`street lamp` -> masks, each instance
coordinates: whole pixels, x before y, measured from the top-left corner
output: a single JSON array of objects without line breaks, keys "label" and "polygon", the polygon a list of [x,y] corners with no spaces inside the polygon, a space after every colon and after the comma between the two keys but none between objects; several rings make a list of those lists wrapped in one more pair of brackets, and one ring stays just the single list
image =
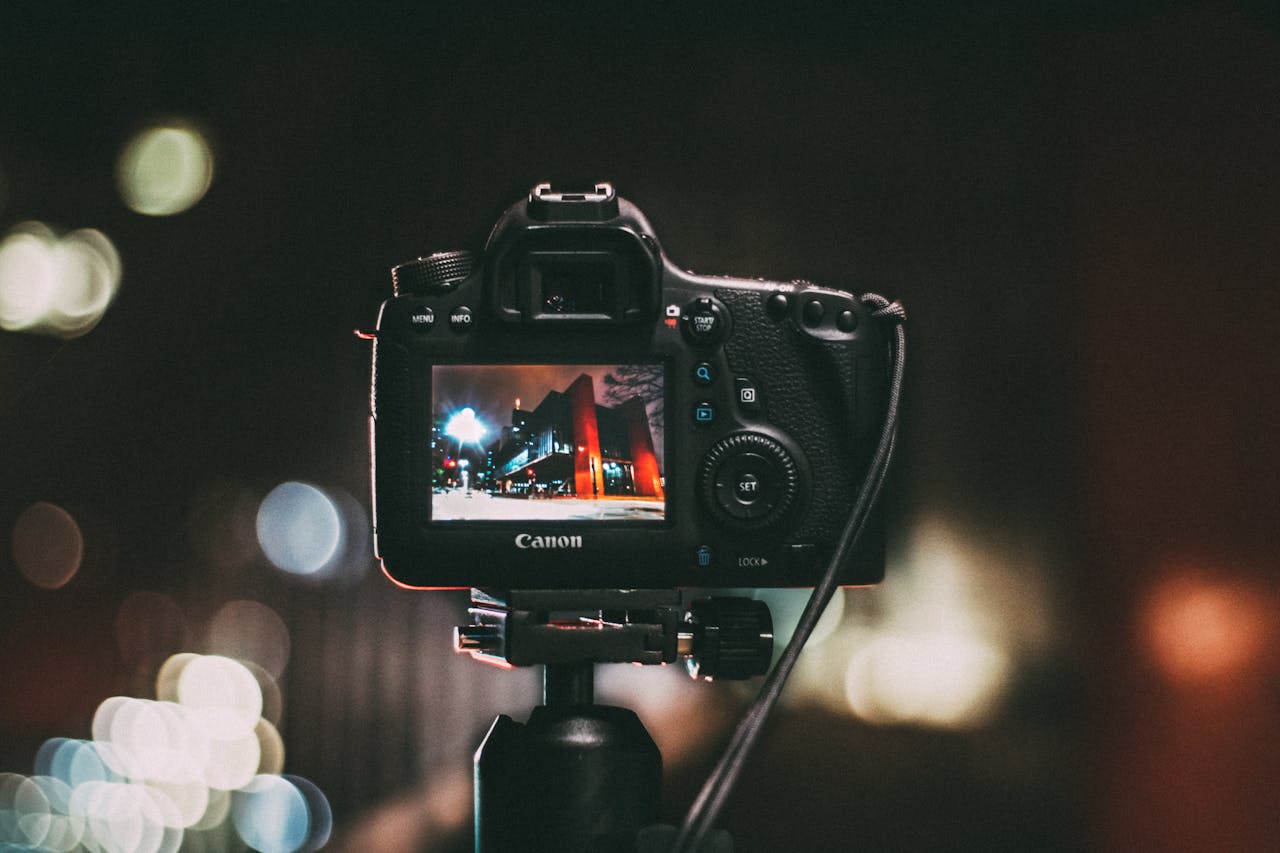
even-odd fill
[{"label": "street lamp", "polygon": [[458,461],[462,486],[469,494],[469,476],[467,469],[470,460],[462,459],[463,446],[467,444],[474,444],[479,446],[480,441],[486,433],[487,429],[477,416],[475,410],[470,407],[464,407],[450,417],[445,426],[445,433],[458,442]]}]

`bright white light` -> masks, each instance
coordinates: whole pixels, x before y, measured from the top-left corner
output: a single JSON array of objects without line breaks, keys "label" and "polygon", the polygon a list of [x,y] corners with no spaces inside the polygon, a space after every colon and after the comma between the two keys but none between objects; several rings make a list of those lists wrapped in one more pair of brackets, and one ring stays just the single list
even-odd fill
[{"label": "bright white light", "polygon": [[146,129],[134,136],[123,149],[117,164],[118,187],[124,202],[134,211],[145,215],[164,216],[182,212],[195,205],[205,194],[211,185],[213,174],[213,155],[208,143],[198,131],[182,123],[172,123]]},{"label": "bright white light", "polygon": [[0,244],[0,329],[51,334],[68,339],[85,334],[99,322],[118,290],[122,272],[119,254],[107,236],[93,229],[81,229],[59,238],[44,223],[28,222],[16,226]]},{"label": "bright white light", "polygon": [[295,853],[306,843],[310,834],[310,815],[306,800],[298,788],[282,777],[271,775],[259,775],[241,790],[234,794],[232,800],[232,821],[238,833],[245,843],[262,853]]},{"label": "bright white light", "polygon": [[14,525],[12,539],[12,553],[19,571],[33,584],[46,589],[57,589],[68,583],[79,570],[84,553],[84,540],[79,526],[73,517],[63,509],[51,503],[38,502],[28,507],[18,517]]},{"label": "bright white light", "polygon": [[241,788],[252,780],[261,763],[261,744],[256,733],[251,731],[246,735],[236,738],[218,738],[211,741],[210,758],[204,769],[204,782],[208,787],[218,790],[233,790]]},{"label": "bright white light", "polygon": [[447,423],[445,429],[446,434],[463,443],[479,443],[488,430],[476,415],[474,409],[465,407],[451,417]]},{"label": "bright white light", "polygon": [[324,570],[340,551],[344,538],[343,519],[333,501],[321,490],[309,484],[298,482],[285,482],[273,489],[263,500],[258,512],[256,526],[259,543],[268,559],[279,568],[290,573],[308,575]]},{"label": "bright white light", "polygon": [[885,723],[911,723],[950,728],[969,728],[984,724],[996,707],[1010,676],[1011,662],[1001,650],[973,636],[936,634],[924,636],[902,636],[886,635],[875,638],[852,657],[846,677],[847,698],[857,714],[870,721]]},{"label": "bright white light", "polygon": [[119,782],[89,782],[74,788],[70,802],[71,815],[86,822],[86,842],[91,838],[95,844],[85,846],[113,853],[162,853],[166,835],[163,823],[163,815],[153,800],[137,786]]},{"label": "bright white light", "polygon": [[211,791],[203,782],[149,782],[147,786],[153,793],[158,802],[163,802],[159,799],[162,795],[173,808],[165,810],[165,826],[180,829],[188,828],[196,824],[205,814],[209,806]]},{"label": "bright white light", "polygon": [[209,655],[196,658],[185,666],[179,679],[177,692],[179,703],[187,707],[211,738],[218,740],[240,739],[247,735],[251,736],[262,711],[262,694],[257,681],[249,670],[238,662],[225,657]]}]

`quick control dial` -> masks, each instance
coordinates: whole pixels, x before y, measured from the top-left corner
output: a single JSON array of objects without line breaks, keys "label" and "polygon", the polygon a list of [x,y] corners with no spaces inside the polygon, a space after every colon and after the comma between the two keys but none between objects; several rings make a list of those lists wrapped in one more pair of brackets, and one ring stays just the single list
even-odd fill
[{"label": "quick control dial", "polygon": [[727,436],[716,443],[702,460],[699,471],[699,493],[709,512],[727,526],[737,529],[758,529],[777,523],[794,506],[800,489],[800,475],[795,460],[778,440],[759,433],[743,432]]}]

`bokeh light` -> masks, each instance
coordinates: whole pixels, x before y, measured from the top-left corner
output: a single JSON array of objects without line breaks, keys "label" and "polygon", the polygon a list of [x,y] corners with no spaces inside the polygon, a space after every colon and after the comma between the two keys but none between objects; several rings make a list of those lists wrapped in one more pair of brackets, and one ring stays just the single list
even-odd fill
[{"label": "bokeh light", "polygon": [[265,719],[260,719],[255,727],[255,735],[258,739],[260,756],[257,774],[279,774],[283,772],[285,757],[285,748],[283,739],[274,725]]},{"label": "bokeh light", "polygon": [[1150,657],[1164,676],[1175,684],[1202,688],[1225,684],[1257,668],[1277,623],[1269,598],[1263,591],[1242,580],[1195,570],[1175,570],[1156,584],[1148,594],[1139,612],[1143,643]]},{"label": "bokeh light", "polygon": [[342,520],[334,503],[324,491],[309,484],[291,481],[280,484],[265,497],[260,506],[257,518],[257,530],[259,542],[268,559],[279,568],[290,573],[305,575],[320,572],[338,553],[343,539]]},{"label": "bokeh light", "polygon": [[846,675],[846,690],[849,703],[857,714],[867,721],[888,724],[905,723],[947,728],[971,728],[985,723],[995,711],[1004,686],[1010,677],[1011,661],[1002,650],[972,635],[938,633],[933,635],[877,636],[852,656]]},{"label": "bokeh light", "polygon": [[164,662],[155,682],[160,701],[113,695],[99,705],[92,722],[93,741],[51,737],[36,752],[34,777],[0,773],[0,853],[12,849],[65,853],[176,853],[180,850],[230,853],[249,845],[258,850],[309,853],[325,845],[332,831],[333,817],[323,793],[306,779],[279,776],[284,767],[284,742],[275,726],[254,712],[263,705],[255,675],[239,662],[217,656],[181,653]]},{"label": "bokeh light", "polygon": [[364,575],[369,561],[369,519],[363,507],[345,491],[338,489],[323,489],[307,483],[288,481],[277,486],[268,493],[259,506],[256,524],[259,545],[271,563],[285,572],[320,582],[354,582]]},{"label": "bokeh light", "polygon": [[[978,535],[940,517],[925,517],[913,528],[904,553],[893,557],[884,583],[873,589],[848,592],[850,617],[833,628],[825,643],[803,658],[797,674],[810,695],[843,707],[869,723],[969,730],[990,723],[1003,706],[1021,667],[1032,664],[1049,649],[1055,638],[1045,577],[1038,550],[1029,544]],[[844,680],[830,678],[832,671],[845,673]]]},{"label": "bokeh light", "polygon": [[70,853],[77,848],[84,833],[83,821],[71,816],[70,805],[72,789],[62,781],[53,777],[36,775],[31,780],[39,786],[49,805],[49,810],[47,831],[40,845],[42,849],[51,853]]},{"label": "bokeh light", "polygon": [[247,845],[263,853],[295,853],[305,844],[310,834],[310,812],[306,799],[296,786],[282,777],[271,775],[259,775],[232,796],[232,820],[238,833]]},{"label": "bokeh light", "polygon": [[167,216],[182,212],[192,207],[203,198],[212,183],[214,162],[213,153],[203,134],[185,122],[173,122],[146,128],[130,139],[121,152],[117,165],[117,182],[122,199],[128,207],[138,213],[153,216]]},{"label": "bokeh light", "polygon": [[221,740],[237,740],[252,734],[262,711],[262,693],[252,673],[240,663],[225,657],[210,655],[188,661],[183,668],[177,684],[178,702],[200,717],[202,724],[212,737]]},{"label": "bokeh light", "polygon": [[210,652],[228,657],[256,662],[273,678],[280,678],[287,664],[290,650],[289,632],[282,619],[270,608],[256,601],[238,600],[224,604],[214,616],[209,626],[207,644]]},{"label": "bokeh light", "polygon": [[89,332],[102,318],[117,292],[122,274],[120,257],[113,243],[102,232],[92,229],[79,229],[59,238],[48,226],[37,222],[26,222],[14,227],[0,244],[0,328],[73,338]]},{"label": "bokeh light", "polygon": [[12,535],[12,553],[18,569],[32,584],[47,589],[57,589],[68,583],[80,568],[84,555],[84,539],[79,525],[67,511],[51,503],[37,502],[23,511],[15,522]]},{"label": "bokeh light", "polygon": [[0,773],[0,840],[14,842],[19,844],[38,845],[42,843],[49,832],[50,822],[50,804],[40,787],[30,779],[14,773]]},{"label": "bokeh light", "polygon": [[332,811],[328,800],[318,786],[309,780],[295,775],[284,775],[285,779],[294,785],[303,797],[308,809],[309,824],[307,837],[296,853],[312,853],[324,847],[331,837],[333,826]]}]

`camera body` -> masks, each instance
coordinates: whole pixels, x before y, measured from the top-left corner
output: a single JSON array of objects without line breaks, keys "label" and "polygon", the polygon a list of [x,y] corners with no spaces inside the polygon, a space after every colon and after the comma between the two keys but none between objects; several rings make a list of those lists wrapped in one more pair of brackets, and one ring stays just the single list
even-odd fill
[{"label": "camera body", "polygon": [[[441,252],[394,268],[395,296],[382,304],[374,337],[371,433],[376,551],[389,578],[410,588],[601,589],[812,586],[822,573],[862,482],[884,417],[887,392],[887,352],[884,334],[857,297],[813,284],[702,276],[680,270],[664,255],[645,216],[604,183],[587,192],[558,192],[543,183],[501,216],[481,253]],[[872,584],[883,578],[884,527],[878,510],[839,575],[842,584]]]}]

